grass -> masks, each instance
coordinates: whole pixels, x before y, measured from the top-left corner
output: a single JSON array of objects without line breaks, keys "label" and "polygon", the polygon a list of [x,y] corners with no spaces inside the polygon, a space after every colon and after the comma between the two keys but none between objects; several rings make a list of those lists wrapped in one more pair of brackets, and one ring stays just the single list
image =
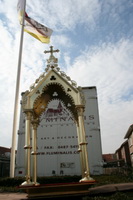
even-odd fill
[{"label": "grass", "polygon": [[133,194],[129,193],[124,193],[120,192],[122,193],[118,192],[117,193],[107,196],[102,196],[88,197],[83,198],[83,200],[133,200]]},{"label": "grass", "polygon": [[96,184],[95,186],[105,185],[107,184],[111,184],[124,183],[133,182],[133,180],[132,176],[128,175],[130,176],[123,174],[115,174],[113,175],[106,175],[94,176],[92,177],[96,180]]}]

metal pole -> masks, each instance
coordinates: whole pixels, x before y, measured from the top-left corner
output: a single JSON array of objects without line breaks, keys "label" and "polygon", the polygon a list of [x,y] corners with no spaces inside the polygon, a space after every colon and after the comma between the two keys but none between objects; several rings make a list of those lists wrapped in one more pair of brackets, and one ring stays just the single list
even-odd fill
[{"label": "metal pole", "polygon": [[24,0],[24,9],[22,21],[21,30],[20,45],[19,49],[18,66],[17,72],[16,89],[15,97],[14,110],[13,122],[12,139],[11,155],[10,160],[10,177],[14,178],[15,160],[15,153],[16,143],[17,127],[18,112],[19,98],[20,81],[21,67],[22,53],[23,43],[24,27],[25,14],[26,0]]}]

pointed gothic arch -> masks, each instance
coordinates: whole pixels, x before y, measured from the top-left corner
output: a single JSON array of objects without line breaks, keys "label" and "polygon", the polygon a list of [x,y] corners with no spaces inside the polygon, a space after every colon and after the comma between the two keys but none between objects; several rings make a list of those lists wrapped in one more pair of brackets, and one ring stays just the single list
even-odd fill
[{"label": "pointed gothic arch", "polygon": [[[40,116],[45,110],[50,101],[57,99],[58,100],[62,101],[65,106],[71,113],[75,122],[77,123],[78,121],[78,115],[76,105],[75,105],[73,97],[69,94],[65,92],[65,90],[61,84],[57,83],[50,83],[43,88],[42,93],[42,94],[35,99],[33,106],[33,111],[35,116],[39,118]],[[69,87],[68,90],[69,91],[70,91]]]},{"label": "pointed gothic arch", "polygon": [[[37,185],[37,157],[36,159],[37,153],[37,128],[39,124],[39,119],[41,115],[46,109],[49,102],[55,99],[60,99],[72,114],[73,117],[76,124],[77,130],[78,142],[80,155],[81,167],[82,177],[81,181],[89,181],[93,179],[90,176],[88,161],[87,144],[85,135],[84,118],[83,114],[85,105],[85,99],[81,87],[77,87],[76,83],[56,66],[58,61],[53,55],[54,50],[47,61],[47,67],[44,72],[35,82],[30,88],[31,89],[27,91],[23,94],[22,103],[22,107],[26,117],[25,126],[25,146],[24,146],[26,158],[26,181],[21,185],[28,185],[32,184]],[[32,182],[31,181],[31,156],[33,157],[32,162],[33,167]],[[30,142],[30,137],[31,125],[32,127],[32,145]]]}]

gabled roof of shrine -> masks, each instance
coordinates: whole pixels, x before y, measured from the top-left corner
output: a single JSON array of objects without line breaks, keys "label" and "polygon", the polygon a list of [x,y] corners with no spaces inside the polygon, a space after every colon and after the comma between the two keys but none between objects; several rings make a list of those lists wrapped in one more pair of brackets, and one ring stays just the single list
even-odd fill
[{"label": "gabled roof of shrine", "polygon": [[76,109],[76,105],[80,105],[85,103],[84,100],[84,95],[83,95],[81,87],[77,87],[77,85],[75,81],[71,80],[71,78],[64,73],[66,72],[61,71],[59,67],[58,66],[58,59],[54,57],[53,52],[57,52],[60,50],[53,50],[53,49],[52,45],[50,48],[51,50],[49,51],[45,51],[45,53],[52,53],[47,61],[47,66],[44,73],[41,74],[30,87],[30,89],[24,93],[23,98],[23,102],[22,100],[23,109],[33,109],[36,115],[40,116],[42,112],[44,112],[46,108],[48,103],[54,99],[57,99],[62,101],[67,108],[71,111],[73,115],[77,118]]}]

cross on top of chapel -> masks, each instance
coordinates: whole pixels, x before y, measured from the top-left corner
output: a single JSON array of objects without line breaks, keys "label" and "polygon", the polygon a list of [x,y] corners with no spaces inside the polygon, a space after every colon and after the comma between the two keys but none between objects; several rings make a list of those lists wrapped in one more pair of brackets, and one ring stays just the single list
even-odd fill
[{"label": "cross on top of chapel", "polygon": [[54,50],[53,51],[53,46],[50,46],[50,50],[49,51],[47,50],[44,51],[45,55],[46,53],[50,53],[49,59],[47,59],[47,64],[48,62],[47,67],[49,67],[53,68],[58,66],[58,59],[54,57],[53,53],[58,52],[60,51],[58,49]]},{"label": "cross on top of chapel", "polygon": [[53,50],[53,46],[50,46],[50,50],[49,51],[45,50],[44,53],[46,54],[47,53],[51,53],[50,57],[53,56],[54,51],[55,52],[59,52],[58,48],[57,50]]}]

